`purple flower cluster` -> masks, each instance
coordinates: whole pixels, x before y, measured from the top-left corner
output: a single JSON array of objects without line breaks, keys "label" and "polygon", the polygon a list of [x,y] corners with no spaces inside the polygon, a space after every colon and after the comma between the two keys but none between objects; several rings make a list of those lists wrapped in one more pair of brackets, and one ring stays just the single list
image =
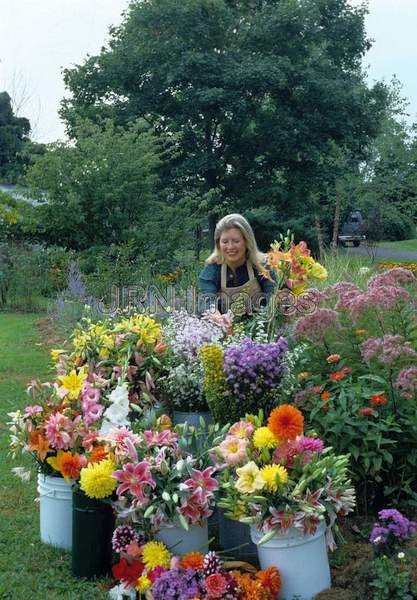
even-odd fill
[{"label": "purple flower cluster", "polygon": [[395,267],[397,268],[390,269],[382,273],[371,278],[368,283],[368,288],[389,286],[393,286],[402,285],[415,282],[415,277],[413,273],[409,270],[401,267]]},{"label": "purple flower cluster", "polygon": [[175,568],[167,571],[160,576],[151,588],[152,594],[155,600],[189,600],[200,595],[202,591],[196,571],[192,569],[183,569]]},{"label": "purple flower cluster", "polygon": [[410,346],[409,342],[405,342],[403,337],[399,335],[384,335],[383,339],[374,338],[370,337],[361,344],[360,349],[363,358],[368,362],[372,359],[377,358],[378,361],[383,364],[390,365],[398,359],[405,357],[410,357],[417,358],[417,353]]},{"label": "purple flower cluster", "polygon": [[417,394],[417,366],[403,369],[399,374],[395,383],[394,387],[400,390],[400,396],[411,399]]},{"label": "purple flower cluster", "polygon": [[229,390],[237,399],[246,399],[248,395],[255,396],[261,395],[277,386],[283,373],[283,358],[288,348],[287,338],[280,337],[276,343],[257,343],[247,337],[237,346],[230,347],[224,351],[224,371]]},{"label": "purple flower cluster", "polygon": [[114,531],[112,538],[112,546],[114,551],[119,553],[126,550],[130,543],[139,541],[139,536],[136,532],[131,526],[126,525],[122,525],[117,527]]},{"label": "purple flower cluster", "polygon": [[209,321],[200,319],[196,316],[188,314],[184,309],[173,313],[169,320],[166,330],[171,342],[172,348],[177,355],[188,362],[194,362],[196,358],[198,349],[204,345],[213,343],[219,340],[224,334],[222,329]]},{"label": "purple flower cluster", "polygon": [[411,521],[405,517],[396,509],[383,509],[378,514],[379,521],[374,524],[370,537],[370,542],[373,544],[391,544],[406,540],[417,531],[417,523]]},{"label": "purple flower cluster", "polygon": [[312,315],[308,315],[303,317],[298,320],[295,327],[294,334],[297,339],[307,339],[311,341],[321,341],[329,330],[336,330],[340,329],[340,325],[339,318],[335,310],[324,308],[319,308]]}]

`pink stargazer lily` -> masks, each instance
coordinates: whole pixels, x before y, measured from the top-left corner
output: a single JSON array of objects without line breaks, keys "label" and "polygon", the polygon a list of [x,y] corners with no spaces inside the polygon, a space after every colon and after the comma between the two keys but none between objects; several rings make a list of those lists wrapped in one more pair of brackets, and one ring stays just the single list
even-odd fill
[{"label": "pink stargazer lily", "polygon": [[188,488],[194,492],[202,492],[205,494],[218,490],[219,486],[218,481],[211,476],[216,470],[212,467],[208,467],[203,471],[193,469],[193,474],[192,478],[187,479],[184,483]]},{"label": "pink stargazer lily", "polygon": [[169,430],[165,430],[160,432],[150,430],[142,432],[148,447],[155,446],[175,446],[179,438],[178,434]]},{"label": "pink stargazer lily", "polygon": [[139,503],[146,503],[148,499],[144,491],[145,485],[149,485],[151,488],[155,488],[156,484],[151,475],[151,465],[148,461],[143,461],[136,464],[130,463],[123,465],[122,470],[118,470],[113,473],[113,477],[121,483],[117,489],[117,494],[120,495],[129,490],[129,492],[138,499]]}]

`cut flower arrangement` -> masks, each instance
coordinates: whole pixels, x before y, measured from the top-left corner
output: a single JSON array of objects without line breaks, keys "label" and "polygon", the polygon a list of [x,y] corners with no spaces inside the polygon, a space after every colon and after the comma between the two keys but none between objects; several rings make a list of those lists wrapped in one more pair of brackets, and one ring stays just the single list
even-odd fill
[{"label": "cut flower arrangement", "polygon": [[235,520],[254,525],[265,534],[259,543],[265,543],[277,533],[286,533],[291,528],[296,528],[304,534],[314,533],[321,522],[326,521],[328,527],[326,536],[328,545],[334,548],[335,544],[331,529],[335,522],[338,514],[345,515],[354,509],[355,497],[348,475],[348,455],[337,456],[330,447],[325,447],[322,440],[304,435],[304,419],[302,413],[292,405],[285,404],[273,409],[264,425],[262,412],[257,416],[248,416],[232,426],[223,442],[212,450],[219,462],[226,465],[222,477],[220,506],[226,509],[226,515]]},{"label": "cut flower arrangement", "polygon": [[115,429],[128,430],[135,419],[155,401],[155,380],[163,370],[162,358],[166,348],[162,340],[162,329],[149,315],[137,315],[129,318],[123,318],[117,323],[106,322],[95,324],[88,322],[74,331],[72,342],[73,350],[67,353],[63,350],[52,350],[52,357],[55,361],[56,376],[54,381],[43,383],[32,381],[27,390],[32,402],[22,411],[10,412],[10,447],[12,455],[16,457],[19,452],[29,452],[34,458],[41,472],[47,475],[55,474],[70,480],[78,479],[81,470],[89,461],[95,462],[101,451],[97,438],[105,438]]},{"label": "cut flower arrangement", "polygon": [[[107,482],[115,491],[114,509],[119,518],[133,523],[143,531],[155,533],[163,526],[178,525],[187,530],[190,525],[201,524],[211,515],[214,507],[215,495],[219,487],[217,469],[214,465],[209,454],[210,445],[219,443],[224,437],[225,431],[214,425],[209,426],[208,431],[194,429],[190,432],[187,425],[178,425],[173,430],[169,417],[163,415],[150,424],[151,416],[144,420],[148,427],[136,433],[114,429],[106,441],[107,456],[112,456],[113,470],[108,472]],[[101,472],[95,479],[99,487],[103,484],[103,497],[107,496],[108,486],[101,478]],[[81,488],[87,495],[94,497],[89,489],[83,486],[83,470],[81,474]],[[88,468],[92,472],[103,463]],[[96,489],[94,481],[90,481],[90,489]]]},{"label": "cut flower arrangement", "polygon": [[254,568],[250,569],[251,573],[243,573],[238,569],[244,566],[241,562],[223,563],[215,552],[211,551],[204,555],[198,552],[191,552],[183,556],[173,555],[163,543],[155,541],[144,542],[130,526],[120,526],[115,531],[113,537],[113,549],[120,556],[120,560],[113,566],[113,576],[121,582],[109,592],[110,598],[115,599],[126,597],[134,599],[137,592],[151,600],[198,600],[274,600],[282,587],[278,570],[274,567],[257,572]]}]

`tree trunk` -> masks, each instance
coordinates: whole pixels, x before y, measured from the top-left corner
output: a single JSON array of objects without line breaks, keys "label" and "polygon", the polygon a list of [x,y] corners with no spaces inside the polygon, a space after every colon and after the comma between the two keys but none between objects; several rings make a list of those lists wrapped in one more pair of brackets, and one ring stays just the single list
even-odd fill
[{"label": "tree trunk", "polygon": [[318,241],[319,253],[320,259],[322,259],[324,255],[324,246],[322,234],[320,218],[318,214],[315,214],[315,225],[317,240]]},{"label": "tree trunk", "polygon": [[340,220],[341,197],[339,193],[336,193],[336,200],[334,216],[333,225],[333,232],[331,246],[331,250],[332,256],[336,257],[338,240],[338,235]]}]

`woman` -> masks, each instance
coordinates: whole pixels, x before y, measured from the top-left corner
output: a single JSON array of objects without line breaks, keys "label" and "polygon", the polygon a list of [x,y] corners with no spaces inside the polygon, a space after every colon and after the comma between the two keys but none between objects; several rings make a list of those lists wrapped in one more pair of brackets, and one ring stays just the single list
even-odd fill
[{"label": "woman", "polygon": [[275,282],[269,279],[262,274],[265,270],[266,256],[259,251],[252,228],[246,219],[239,214],[231,214],[222,218],[217,224],[214,235],[215,249],[206,261],[206,265],[199,277],[200,292],[205,296],[212,298],[218,294],[220,298],[220,303],[216,302],[214,312],[212,312],[211,319],[228,328],[231,322],[229,318],[221,313],[228,309],[232,300],[237,298],[238,294],[244,293],[247,314],[251,314],[253,305],[259,305],[260,296],[266,296],[272,293]]}]

